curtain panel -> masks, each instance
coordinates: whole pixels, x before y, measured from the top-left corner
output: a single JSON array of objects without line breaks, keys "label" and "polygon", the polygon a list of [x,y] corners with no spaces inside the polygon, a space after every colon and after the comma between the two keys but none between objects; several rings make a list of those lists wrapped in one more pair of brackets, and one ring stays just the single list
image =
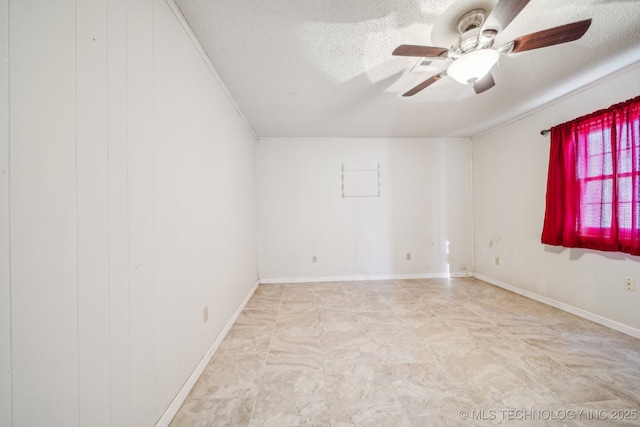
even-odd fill
[{"label": "curtain panel", "polygon": [[618,251],[640,256],[640,96],[624,102],[551,128],[551,137],[545,215],[541,241],[549,245],[586,248],[607,251]]}]

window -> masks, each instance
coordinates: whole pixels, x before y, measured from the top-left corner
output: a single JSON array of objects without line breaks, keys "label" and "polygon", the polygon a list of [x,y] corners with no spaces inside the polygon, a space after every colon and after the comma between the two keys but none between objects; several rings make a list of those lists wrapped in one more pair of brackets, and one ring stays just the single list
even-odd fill
[{"label": "window", "polygon": [[568,247],[580,247],[611,251],[620,251],[640,256],[640,97],[552,128],[547,191],[547,204],[542,239],[543,243]]}]

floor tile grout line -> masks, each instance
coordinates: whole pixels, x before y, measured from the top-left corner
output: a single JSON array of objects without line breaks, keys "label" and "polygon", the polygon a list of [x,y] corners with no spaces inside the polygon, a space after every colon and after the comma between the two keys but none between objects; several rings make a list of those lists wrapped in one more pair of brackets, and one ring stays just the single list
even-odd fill
[{"label": "floor tile grout line", "polygon": [[277,323],[278,313],[283,302],[284,294],[284,286],[278,307],[275,318],[274,317],[270,341],[267,347],[265,356],[260,374],[260,380],[258,383],[256,395],[254,399],[253,405],[250,413],[249,420],[249,425],[253,419],[254,414],[255,410],[263,383],[266,370],[266,366],[268,361],[272,342],[275,335],[276,327]]}]

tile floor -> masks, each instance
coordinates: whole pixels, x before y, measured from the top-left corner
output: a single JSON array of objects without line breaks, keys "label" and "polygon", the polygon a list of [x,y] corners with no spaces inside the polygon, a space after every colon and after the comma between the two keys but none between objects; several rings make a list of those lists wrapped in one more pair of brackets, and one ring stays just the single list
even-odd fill
[{"label": "tile floor", "polygon": [[196,384],[170,426],[335,426],[558,425],[640,425],[640,340],[474,279],[434,279],[300,284],[260,285]]}]

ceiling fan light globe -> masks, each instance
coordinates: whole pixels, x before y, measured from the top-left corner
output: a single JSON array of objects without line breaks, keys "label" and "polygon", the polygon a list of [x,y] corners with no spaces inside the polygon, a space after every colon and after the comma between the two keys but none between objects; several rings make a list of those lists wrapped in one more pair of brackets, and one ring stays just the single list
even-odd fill
[{"label": "ceiling fan light globe", "polygon": [[465,54],[453,62],[447,69],[447,74],[462,84],[470,84],[480,79],[486,75],[497,62],[500,56],[499,52],[493,49],[483,49],[479,50],[475,50]]}]

